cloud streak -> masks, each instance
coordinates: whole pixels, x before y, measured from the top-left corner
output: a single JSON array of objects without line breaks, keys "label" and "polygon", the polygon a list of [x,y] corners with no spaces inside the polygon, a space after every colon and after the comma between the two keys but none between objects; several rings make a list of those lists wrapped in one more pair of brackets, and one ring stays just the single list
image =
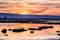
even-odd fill
[{"label": "cloud streak", "polygon": [[0,2],[18,2],[29,3],[60,3],[60,0],[0,0]]},{"label": "cloud streak", "polygon": [[[4,2],[0,2],[0,12],[16,13],[16,14],[37,14],[37,15],[60,15],[59,9],[60,10],[60,6],[59,7],[60,3],[41,3],[41,2],[45,2],[45,1],[47,2],[48,0],[39,0],[37,1],[37,0],[30,0],[30,1],[29,0],[25,0],[25,1],[24,0],[15,0],[15,1],[14,0],[12,1],[12,0],[10,0],[11,2],[6,2],[3,0],[2,1],[4,1]],[[20,1],[20,2],[17,2],[17,1]],[[15,4],[14,2],[16,2]],[[46,9],[46,8],[48,8]],[[1,1],[1,0],[0,0]],[[9,1],[9,0],[8,1]],[[13,1],[14,1],[14,2]],[[38,2],[38,3],[37,3]]]}]

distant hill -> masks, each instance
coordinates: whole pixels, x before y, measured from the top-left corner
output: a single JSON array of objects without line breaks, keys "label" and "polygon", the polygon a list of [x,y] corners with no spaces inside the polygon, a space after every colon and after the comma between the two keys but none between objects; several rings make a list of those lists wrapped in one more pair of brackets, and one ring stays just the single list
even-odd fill
[{"label": "distant hill", "polygon": [[45,20],[43,19],[47,20],[45,19],[51,20],[49,19],[56,20],[54,19],[59,20],[60,20],[60,16],[48,15],[27,15],[17,14],[5,13],[0,13],[0,19],[2,16],[2,18],[6,17],[9,18],[13,17],[14,18],[27,18],[36,19],[40,19],[38,20],[42,19]]}]

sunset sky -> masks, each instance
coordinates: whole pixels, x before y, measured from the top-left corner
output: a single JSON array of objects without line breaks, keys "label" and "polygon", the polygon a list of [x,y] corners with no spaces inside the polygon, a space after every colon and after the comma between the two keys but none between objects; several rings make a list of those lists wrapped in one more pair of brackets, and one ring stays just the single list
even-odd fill
[{"label": "sunset sky", "polygon": [[60,0],[0,0],[0,12],[8,13],[6,12],[10,13],[17,14],[31,14],[36,15],[34,14],[39,15],[60,15],[60,11],[59,13],[60,7]]},{"label": "sunset sky", "polygon": [[[2,12],[2,13],[11,13],[11,14],[25,14],[26,15],[26,14],[32,14],[32,15],[57,15],[57,16],[60,16],[60,0],[0,0],[0,12]],[[31,38],[34,37],[35,38],[36,35],[37,37],[43,35],[44,37],[39,37],[39,38],[44,38],[45,37],[48,38],[48,37],[54,37],[54,38],[57,38],[57,36],[56,35],[58,34],[56,32],[57,30],[60,30],[60,25],[49,25],[49,24],[29,24],[27,23],[27,24],[24,24],[24,23],[21,24],[21,23],[0,23],[0,38],[6,39],[6,40],[17,40],[17,39],[20,40],[20,39],[17,38],[21,38],[22,35],[22,39],[23,37],[29,37],[30,36]],[[53,26],[54,28],[53,29],[46,29],[46,30],[42,30],[42,31],[34,31],[35,33],[32,35],[29,30],[25,32],[22,33],[14,33],[10,31],[7,32],[8,35],[7,37],[4,37],[5,35],[1,32],[2,29],[6,28],[6,29],[10,29],[10,28],[13,29],[13,28],[24,28],[27,29],[31,27],[36,28],[36,27],[40,27],[40,26]],[[45,32],[47,32],[46,34]],[[52,36],[50,36],[51,34]],[[53,36],[53,35],[55,35]],[[4,36],[2,37],[2,36]],[[12,36],[10,37],[10,36]],[[45,35],[45,36],[44,36]],[[47,35],[48,35],[48,36]],[[31,37],[32,36],[32,37]],[[47,37],[46,36],[47,36]]]}]

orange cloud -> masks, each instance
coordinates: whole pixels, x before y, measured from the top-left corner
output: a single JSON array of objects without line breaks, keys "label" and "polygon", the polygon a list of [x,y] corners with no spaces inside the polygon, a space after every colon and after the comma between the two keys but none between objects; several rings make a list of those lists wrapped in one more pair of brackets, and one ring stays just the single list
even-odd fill
[{"label": "orange cloud", "polygon": [[[40,5],[34,4],[36,5],[26,4],[18,4],[20,3],[15,4],[9,3],[11,4],[5,5],[5,8],[0,8],[0,12],[6,12],[16,14],[31,14],[36,15],[34,14],[39,15],[60,15],[60,11],[59,13],[60,8],[56,8],[51,6],[49,7],[45,7],[45,6],[41,4]],[[3,5],[4,5],[4,4],[3,3]]]}]

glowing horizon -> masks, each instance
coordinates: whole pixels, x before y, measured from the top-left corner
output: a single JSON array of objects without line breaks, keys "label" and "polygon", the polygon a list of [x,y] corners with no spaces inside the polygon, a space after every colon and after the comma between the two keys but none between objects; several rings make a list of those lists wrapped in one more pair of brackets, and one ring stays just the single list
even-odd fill
[{"label": "glowing horizon", "polygon": [[[60,5],[59,7],[60,3],[59,4],[60,0],[54,0],[56,1],[52,0],[32,0],[34,1],[30,0],[31,1],[27,0],[23,1],[25,0],[14,0],[16,1],[12,0],[7,0],[3,1],[5,0],[0,0],[0,12],[11,13],[16,14],[14,13],[19,14],[26,14],[39,15],[60,15],[59,9],[60,11]],[[9,1],[10,1],[10,2],[9,3]],[[18,1],[19,1],[19,2],[18,3]]]}]

